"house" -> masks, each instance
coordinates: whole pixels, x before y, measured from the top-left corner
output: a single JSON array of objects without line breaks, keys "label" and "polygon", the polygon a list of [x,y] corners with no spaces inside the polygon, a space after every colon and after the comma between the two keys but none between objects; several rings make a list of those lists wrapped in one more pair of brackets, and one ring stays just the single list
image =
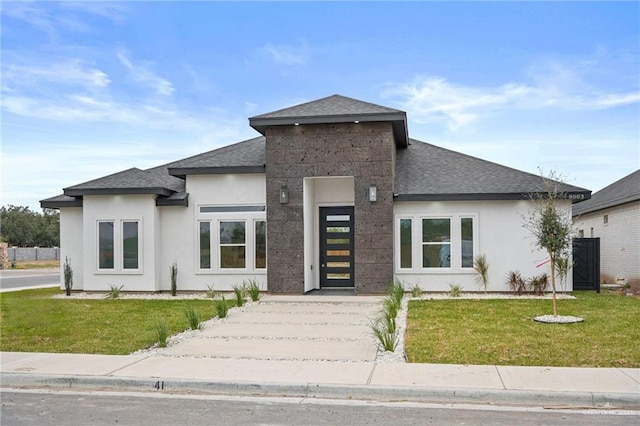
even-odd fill
[{"label": "house", "polygon": [[[75,288],[90,291],[107,291],[110,285],[122,285],[126,291],[165,291],[170,289],[169,265],[177,263],[179,290],[229,289],[245,280],[254,280],[262,289],[274,293],[304,293],[314,289],[337,288],[353,289],[356,294],[383,293],[394,278],[430,291],[448,291],[452,282],[470,291],[476,289],[472,258],[484,252],[491,266],[489,291],[507,291],[504,277],[507,271],[517,269],[526,277],[544,272],[536,268],[547,256],[535,249],[533,240],[522,226],[521,214],[528,212],[528,194],[544,191],[541,177],[408,138],[406,112],[337,95],[249,118],[249,123],[261,136],[148,170],[134,168],[64,189],[64,194],[41,201],[42,207],[60,209],[62,259],[68,257],[74,271]],[[562,189],[572,196],[565,203],[569,216],[572,198],[589,198],[590,191],[565,184]]]},{"label": "house", "polygon": [[623,280],[630,284],[640,284],[640,169],[632,173],[593,194],[591,199],[577,203],[573,208],[573,221],[578,233],[578,237],[595,238],[600,238],[600,279],[608,283],[615,283],[617,278]]}]

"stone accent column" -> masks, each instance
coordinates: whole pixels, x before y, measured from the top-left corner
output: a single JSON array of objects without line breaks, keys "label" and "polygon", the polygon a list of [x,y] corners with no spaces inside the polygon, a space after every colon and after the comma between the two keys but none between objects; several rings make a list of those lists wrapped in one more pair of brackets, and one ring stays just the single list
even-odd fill
[{"label": "stone accent column", "polygon": [[[303,177],[353,176],[355,183],[355,289],[357,293],[380,293],[386,290],[393,277],[393,184],[395,161],[395,146],[391,123],[377,122],[288,126],[274,126],[266,130],[266,143],[268,278],[268,290],[275,293],[302,293],[304,288]],[[279,204],[279,191],[282,186],[287,186],[289,193],[289,204]],[[369,188],[372,184],[377,186],[377,202],[370,202],[368,196]]]},{"label": "stone accent column", "polygon": [[8,244],[6,243],[0,243],[0,270],[4,270],[8,268]]}]

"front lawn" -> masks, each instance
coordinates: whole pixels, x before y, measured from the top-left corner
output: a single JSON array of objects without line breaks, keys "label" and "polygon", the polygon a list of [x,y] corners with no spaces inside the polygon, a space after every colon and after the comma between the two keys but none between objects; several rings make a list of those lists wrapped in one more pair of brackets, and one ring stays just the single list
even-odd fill
[{"label": "front lawn", "polygon": [[590,292],[575,292],[576,300],[564,299],[558,301],[558,314],[583,317],[585,322],[565,325],[555,324],[543,324],[533,321],[532,317],[551,313],[551,301],[542,299],[498,300],[462,300],[458,299],[436,300],[417,300],[409,302],[408,319],[405,347],[409,362],[422,363],[438,363],[540,366],[593,367],[640,367],[640,298]]},{"label": "front lawn", "polygon": [[80,299],[54,299],[49,296],[62,293],[56,288],[0,293],[1,341],[0,349],[4,351],[33,352],[85,353],[94,354],[127,354],[153,345],[156,340],[156,326],[158,319],[164,319],[170,336],[189,328],[184,312],[187,307],[193,307],[200,315],[203,321],[216,316],[213,302],[209,300],[152,300],[116,299],[112,300]]}]

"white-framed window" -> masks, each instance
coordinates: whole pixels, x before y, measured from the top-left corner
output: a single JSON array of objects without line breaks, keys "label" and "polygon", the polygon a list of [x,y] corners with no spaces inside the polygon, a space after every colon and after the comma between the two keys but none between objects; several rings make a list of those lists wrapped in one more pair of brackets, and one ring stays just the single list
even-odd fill
[{"label": "white-framed window", "polygon": [[455,213],[430,216],[419,214],[402,214],[396,216],[395,227],[396,253],[395,257],[396,271],[400,272],[429,273],[439,273],[473,271],[473,260],[477,250],[478,240],[477,236],[478,224],[477,214],[461,214]]},{"label": "white-framed window", "polygon": [[97,270],[101,272],[128,273],[139,273],[142,269],[142,250],[140,220],[97,220]]},{"label": "white-framed window", "polygon": [[197,269],[199,273],[231,273],[243,271],[266,271],[267,264],[266,241],[266,215],[264,206],[229,206],[204,205],[198,206],[196,226],[198,244],[196,249],[199,261]]}]

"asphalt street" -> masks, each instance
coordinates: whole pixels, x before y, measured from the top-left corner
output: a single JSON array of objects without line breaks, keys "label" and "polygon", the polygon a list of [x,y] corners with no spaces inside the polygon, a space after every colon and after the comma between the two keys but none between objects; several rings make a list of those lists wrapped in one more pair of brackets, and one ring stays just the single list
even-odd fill
[{"label": "asphalt street", "polygon": [[59,285],[60,281],[60,273],[58,269],[26,270],[0,270],[0,290],[4,291],[13,290],[21,288],[33,288],[47,286]]},{"label": "asphalt street", "polygon": [[354,425],[387,424],[402,425],[408,424],[435,425],[553,425],[637,425],[640,419],[637,411],[633,412],[606,410],[550,410],[539,407],[535,408],[444,404],[428,404],[401,402],[381,403],[370,401],[331,400],[298,398],[277,398],[177,395],[142,393],[42,391],[32,390],[17,391],[5,390],[2,394],[2,425],[37,425],[46,424],[137,425],[141,424],[168,425],[188,424],[193,425],[266,425],[270,424],[287,425]]}]

